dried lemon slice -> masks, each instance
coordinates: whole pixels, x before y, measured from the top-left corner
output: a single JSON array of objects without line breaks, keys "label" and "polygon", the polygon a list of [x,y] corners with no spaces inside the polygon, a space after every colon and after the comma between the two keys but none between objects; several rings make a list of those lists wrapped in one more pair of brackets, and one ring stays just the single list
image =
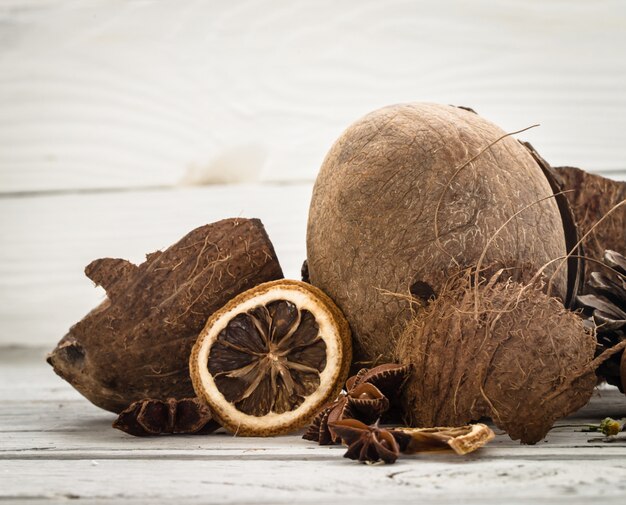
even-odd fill
[{"label": "dried lemon slice", "polygon": [[190,372],[196,394],[209,404],[215,416],[223,426],[239,435],[262,436],[274,435],[294,430],[306,425],[323,405],[337,396],[348,374],[352,353],[349,325],[337,307],[327,295],[309,284],[291,280],[280,280],[262,284],[239,295],[210,317],[193,348],[190,360]]}]

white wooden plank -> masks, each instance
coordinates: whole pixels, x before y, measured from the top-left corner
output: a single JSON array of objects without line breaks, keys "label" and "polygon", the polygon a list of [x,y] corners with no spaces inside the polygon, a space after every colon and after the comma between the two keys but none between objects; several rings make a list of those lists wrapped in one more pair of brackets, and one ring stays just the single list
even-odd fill
[{"label": "white wooden plank", "polygon": [[167,247],[197,226],[228,217],[257,217],[262,220],[273,243],[286,276],[299,279],[301,264],[306,256],[305,249],[306,222],[311,189],[311,184],[288,185],[236,185],[133,192],[59,195],[55,196],[0,198],[0,344],[45,345],[52,348],[68,328],[102,300],[104,292],[83,275],[83,269],[91,260],[102,257],[123,257],[135,262],[143,261],[145,253]]},{"label": "white wooden plank", "polygon": [[546,503],[586,503],[601,496],[602,503],[623,503],[625,492],[626,462],[601,462],[585,465],[570,461],[547,462],[527,461],[454,461],[450,458],[435,457],[400,461],[392,466],[364,466],[339,458],[328,461],[253,460],[249,458],[238,460],[142,460],[20,461],[2,462],[4,471],[0,473],[0,499],[42,499],[57,500],[65,498],[126,500],[130,499],[183,501],[221,503],[422,503]]},{"label": "white wooden plank", "polygon": [[44,191],[83,188],[138,187],[232,181],[312,179],[332,142],[348,124],[370,110],[391,103],[419,100],[470,105],[509,131],[539,122],[543,125],[526,136],[552,164],[571,164],[625,178],[626,82],[626,4],[620,0],[560,0],[492,2],[488,0],[462,1],[352,0],[338,3],[331,0],[291,2],[268,0],[253,2],[142,2],[53,0],[0,3],[0,192]]},{"label": "white wooden plank", "polygon": [[[583,504],[599,500],[608,504],[622,504],[626,495],[626,446],[586,441],[595,434],[583,433],[569,427],[553,430],[546,441],[534,446],[522,446],[502,435],[480,451],[462,458],[449,454],[433,454],[401,458],[393,466],[365,466],[343,459],[341,447],[320,447],[295,435],[260,439],[221,435],[144,438],[130,437],[109,427],[113,416],[92,406],[78,396],[69,399],[53,382],[63,384],[40,359],[41,349],[2,348],[0,357],[0,501],[22,503],[79,499],[87,503],[101,503],[113,500],[124,503],[293,503],[431,503],[520,504],[524,503]],[[604,415],[626,413],[626,396],[605,388],[587,407],[560,424],[580,424],[601,419]],[[23,396],[9,394],[18,384],[28,390]]]}]

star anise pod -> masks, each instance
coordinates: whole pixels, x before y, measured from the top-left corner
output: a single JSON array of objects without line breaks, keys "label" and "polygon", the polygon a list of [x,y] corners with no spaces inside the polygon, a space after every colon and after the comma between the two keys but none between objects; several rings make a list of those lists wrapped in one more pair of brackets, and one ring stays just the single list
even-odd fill
[{"label": "star anise pod", "polygon": [[322,445],[329,445],[341,442],[340,438],[330,425],[344,419],[357,419],[365,423],[370,423],[381,417],[390,407],[390,398],[395,399],[410,370],[410,365],[386,364],[370,369],[361,369],[358,373],[347,380],[345,387],[346,392],[333,402],[327,405],[320,410],[303,436],[304,439],[315,441]]},{"label": "star anise pod", "polygon": [[347,419],[331,424],[332,429],[340,436],[343,443],[349,447],[344,457],[362,462],[370,463],[383,462],[389,464],[394,463],[402,451],[406,450],[411,440],[411,436],[400,431],[383,429],[378,426],[378,421],[372,427],[354,419]]},{"label": "star anise pod", "polygon": [[[596,336],[598,342],[597,355],[610,348],[626,340],[626,257],[614,251],[606,250],[602,261],[610,268],[602,271],[595,271],[590,274],[590,279],[586,286],[587,294],[578,296],[577,300],[587,316],[586,325],[595,330]],[[609,383],[619,387],[622,392],[626,392],[626,376],[621,372],[620,368],[626,369],[626,360],[624,352],[620,352],[608,358],[599,368],[597,373]]]},{"label": "star anise pod", "polygon": [[152,436],[164,434],[210,434],[221,426],[213,419],[210,409],[197,398],[187,398],[179,400],[171,398],[164,401],[152,399],[141,400],[133,403],[118,415],[112,426],[134,436]]}]

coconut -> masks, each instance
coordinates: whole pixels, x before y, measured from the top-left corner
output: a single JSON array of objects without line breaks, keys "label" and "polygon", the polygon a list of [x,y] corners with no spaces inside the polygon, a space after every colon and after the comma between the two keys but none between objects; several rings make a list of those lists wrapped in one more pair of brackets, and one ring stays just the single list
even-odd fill
[{"label": "coconut", "polygon": [[[505,267],[507,277],[515,281],[526,282],[545,264],[567,253],[561,216],[550,186],[540,167],[526,148],[498,127],[470,111],[452,106],[421,103],[391,105],[370,113],[349,127],[334,144],[324,160],[314,187],[310,209],[307,234],[307,251],[310,282],[330,295],[345,314],[353,329],[355,360],[369,365],[390,360],[395,350],[397,337],[411,315],[411,304],[395,293],[438,294],[447,279],[468,267],[474,266],[490,238],[496,234],[486,251],[484,262],[492,272]],[[567,294],[567,269],[561,268],[553,280],[552,293],[564,298]],[[559,262],[553,262],[544,271],[550,276]],[[509,219],[509,223],[496,235],[497,230]]]},{"label": "coconut", "polygon": [[414,366],[402,392],[402,402],[407,424],[423,427],[447,425],[458,426],[488,416],[514,439],[531,444],[543,439],[555,421],[572,413],[587,403],[596,383],[593,360],[596,342],[594,336],[586,331],[582,319],[576,314],[564,308],[560,300],[549,297],[537,286],[525,286],[516,282],[492,282],[475,287],[472,276],[466,275],[455,278],[448,282],[439,296],[416,314],[408,323],[398,342],[395,357],[402,363],[410,363]]},{"label": "coconut", "polygon": [[107,292],[106,299],[72,327],[47,358],[54,371],[98,407],[118,413],[134,402],[147,399],[167,401],[172,398],[178,400],[195,396],[188,370],[188,360],[193,345],[209,317],[233,297],[261,283],[282,278],[282,271],[272,245],[261,221],[257,219],[232,218],[205,225],[193,230],[167,249],[148,254],[145,262],[137,265],[120,258],[104,258],[93,261],[85,269],[86,275]]}]

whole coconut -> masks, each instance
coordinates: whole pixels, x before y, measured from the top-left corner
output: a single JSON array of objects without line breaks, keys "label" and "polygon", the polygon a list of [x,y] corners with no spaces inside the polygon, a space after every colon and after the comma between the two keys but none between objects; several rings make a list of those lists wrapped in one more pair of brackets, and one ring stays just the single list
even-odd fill
[{"label": "whole coconut", "polygon": [[[490,244],[483,263],[491,272],[505,267],[509,279],[526,282],[544,263],[567,254],[563,226],[557,204],[549,196],[553,193],[541,169],[525,147],[498,127],[470,111],[451,106],[423,103],[392,105],[370,113],[349,127],[334,144],[324,161],[314,187],[308,222],[307,251],[310,281],[331,296],[345,314],[353,329],[355,361],[370,364],[391,360],[397,337],[411,315],[411,303],[396,294],[413,292],[427,297],[437,292],[449,277],[468,267],[475,266],[489,239],[514,213],[531,206],[512,219]],[[554,280],[552,293],[564,297],[566,289],[566,269],[562,268]],[[545,270],[549,277],[559,261]]]}]

